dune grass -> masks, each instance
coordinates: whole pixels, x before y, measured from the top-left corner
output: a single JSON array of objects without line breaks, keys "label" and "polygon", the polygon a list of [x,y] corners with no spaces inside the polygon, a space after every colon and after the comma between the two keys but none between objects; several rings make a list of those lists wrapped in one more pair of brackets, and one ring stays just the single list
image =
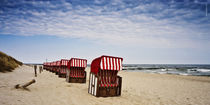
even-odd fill
[{"label": "dune grass", "polygon": [[22,65],[22,62],[21,62],[6,54],[0,51],[0,72],[10,72],[20,65]]}]

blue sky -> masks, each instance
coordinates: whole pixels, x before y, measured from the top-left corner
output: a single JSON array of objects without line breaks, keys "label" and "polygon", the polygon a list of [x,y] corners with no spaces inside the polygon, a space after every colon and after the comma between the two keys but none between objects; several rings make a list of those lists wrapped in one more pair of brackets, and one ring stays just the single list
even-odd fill
[{"label": "blue sky", "polygon": [[72,57],[86,58],[89,64],[95,58],[102,55],[106,55],[119,56],[124,58],[124,63],[159,64],[210,64],[210,0],[51,0],[0,0],[0,50],[26,63],[41,63],[48,59],[48,61],[58,60],[62,58],[70,59]]}]

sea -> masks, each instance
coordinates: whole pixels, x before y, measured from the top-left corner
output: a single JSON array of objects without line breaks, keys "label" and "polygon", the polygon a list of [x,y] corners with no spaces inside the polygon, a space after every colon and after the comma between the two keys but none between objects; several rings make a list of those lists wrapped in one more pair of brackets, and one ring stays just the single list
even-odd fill
[{"label": "sea", "polygon": [[184,75],[201,76],[210,76],[210,64],[125,64],[123,65],[123,69],[124,71],[133,72],[141,72],[150,73],[167,74]]}]

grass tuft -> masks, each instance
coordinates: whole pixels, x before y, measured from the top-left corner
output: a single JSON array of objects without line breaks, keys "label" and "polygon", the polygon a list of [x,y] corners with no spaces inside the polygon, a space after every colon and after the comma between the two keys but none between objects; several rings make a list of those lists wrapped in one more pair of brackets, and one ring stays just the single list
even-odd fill
[{"label": "grass tuft", "polygon": [[0,51],[0,72],[10,72],[20,65],[24,64],[23,63],[17,60],[10,56],[9,56],[6,54]]}]

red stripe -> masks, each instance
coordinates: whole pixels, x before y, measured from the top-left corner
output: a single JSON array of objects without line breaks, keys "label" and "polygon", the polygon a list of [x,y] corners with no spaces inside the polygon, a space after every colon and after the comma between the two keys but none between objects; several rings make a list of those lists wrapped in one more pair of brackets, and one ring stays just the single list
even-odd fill
[{"label": "red stripe", "polygon": [[78,60],[74,59],[76,60],[76,67],[78,67],[79,63],[78,64]]},{"label": "red stripe", "polygon": [[78,65],[78,60],[75,59],[76,64],[75,67],[79,66]]},{"label": "red stripe", "polygon": [[104,64],[104,60],[103,57],[100,63],[102,66],[101,70],[102,69],[104,69],[105,68]]}]

